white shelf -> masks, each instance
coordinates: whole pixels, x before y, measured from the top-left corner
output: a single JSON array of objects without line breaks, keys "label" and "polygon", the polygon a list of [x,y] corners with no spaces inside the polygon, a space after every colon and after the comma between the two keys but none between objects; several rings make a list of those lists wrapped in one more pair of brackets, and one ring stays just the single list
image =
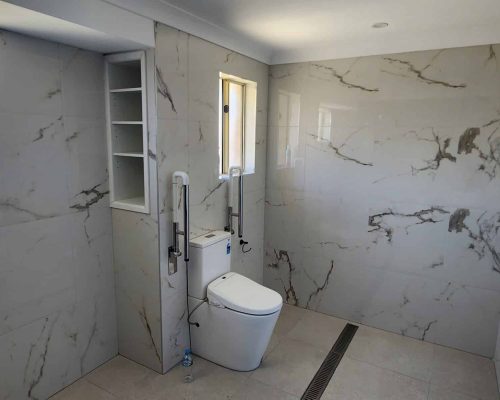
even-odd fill
[{"label": "white shelf", "polygon": [[113,207],[128,210],[130,211],[143,212],[145,211],[145,201],[144,197],[140,196],[142,197],[137,197],[133,198],[125,199],[118,200],[111,203],[111,207]]},{"label": "white shelf", "polygon": [[136,212],[149,213],[149,159],[145,151],[148,147],[148,127],[146,98],[145,55],[143,51],[106,55],[106,87],[105,92],[108,147],[108,155],[110,182],[110,207]]},{"label": "white shelf", "polygon": [[115,125],[142,125],[143,123],[143,121],[112,121],[112,124]]},{"label": "white shelf", "polygon": [[137,87],[135,88],[130,88],[114,89],[110,90],[110,93],[119,93],[136,92],[141,92],[142,90],[142,88],[141,87]]},{"label": "white shelf", "polygon": [[115,156],[132,157],[144,157],[144,155],[143,153],[135,152],[116,152],[112,154]]}]

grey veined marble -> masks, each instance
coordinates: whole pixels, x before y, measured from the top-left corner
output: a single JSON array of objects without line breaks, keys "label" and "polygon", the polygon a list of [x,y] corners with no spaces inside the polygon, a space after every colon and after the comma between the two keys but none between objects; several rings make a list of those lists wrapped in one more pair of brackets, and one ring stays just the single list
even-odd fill
[{"label": "grey veined marble", "polygon": [[0,116],[0,130],[0,396],[1,400],[36,399],[46,398],[115,355],[117,351],[114,281],[112,266],[111,216],[109,208],[105,133],[103,109],[103,59],[101,55],[11,33],[0,31]]},{"label": "grey veined marble", "polygon": [[500,45],[475,47],[271,66],[270,75],[264,283],[282,293],[288,303],[334,315],[423,340],[446,345],[490,357],[494,354],[500,311],[500,206]]}]

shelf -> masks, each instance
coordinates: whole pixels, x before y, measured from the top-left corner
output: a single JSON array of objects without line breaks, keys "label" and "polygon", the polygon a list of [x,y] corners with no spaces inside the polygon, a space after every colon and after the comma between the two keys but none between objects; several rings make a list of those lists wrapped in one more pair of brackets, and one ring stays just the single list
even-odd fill
[{"label": "shelf", "polygon": [[143,51],[126,53],[106,55],[105,74],[106,87],[105,91],[110,183],[110,207],[143,213],[149,213],[149,160],[145,151],[148,147],[148,126],[146,99],[145,55]]},{"label": "shelf", "polygon": [[144,197],[140,196],[141,197],[137,197],[131,198],[118,200],[113,202],[111,206],[115,208],[126,209],[124,210],[143,212],[145,209],[145,201]]},{"label": "shelf", "polygon": [[114,89],[110,90],[110,93],[119,93],[136,92],[141,92],[142,90],[142,88],[141,87],[137,87],[135,88],[130,88]]},{"label": "shelf", "polygon": [[144,155],[143,153],[135,152],[116,152],[112,154],[115,156],[132,157],[144,157]]},{"label": "shelf", "polygon": [[143,121],[112,121],[111,123],[114,125],[142,125],[143,123]]}]

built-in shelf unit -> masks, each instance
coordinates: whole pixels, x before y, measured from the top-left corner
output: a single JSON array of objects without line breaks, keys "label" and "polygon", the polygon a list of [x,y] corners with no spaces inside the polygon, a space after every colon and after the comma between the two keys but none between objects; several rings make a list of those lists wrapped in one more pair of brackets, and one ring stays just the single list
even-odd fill
[{"label": "built-in shelf unit", "polygon": [[145,56],[143,51],[106,55],[106,108],[111,207],[145,213],[149,213],[148,147],[148,140],[146,95]]}]

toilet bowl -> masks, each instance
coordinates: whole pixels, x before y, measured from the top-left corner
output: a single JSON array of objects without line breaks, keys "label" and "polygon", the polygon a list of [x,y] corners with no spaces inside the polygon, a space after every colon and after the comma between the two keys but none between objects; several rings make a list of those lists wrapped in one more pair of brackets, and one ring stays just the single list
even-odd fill
[{"label": "toilet bowl", "polygon": [[278,293],[261,285],[242,275],[230,271],[230,233],[219,231],[215,231],[194,239],[190,243],[190,263],[188,268],[189,318],[191,337],[191,344],[193,353],[222,366],[239,371],[249,371],[257,368],[268,345],[282,306],[282,298]]}]

